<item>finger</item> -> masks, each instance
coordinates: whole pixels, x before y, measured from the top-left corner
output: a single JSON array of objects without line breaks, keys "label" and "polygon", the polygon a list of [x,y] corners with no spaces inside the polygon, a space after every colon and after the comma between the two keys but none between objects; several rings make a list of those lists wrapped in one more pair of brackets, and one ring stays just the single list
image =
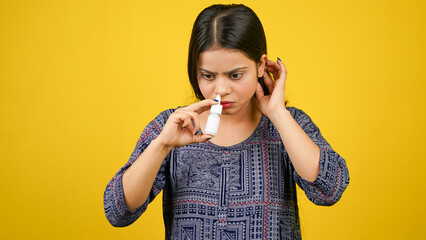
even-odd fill
[{"label": "finger", "polygon": [[265,66],[266,71],[271,72],[273,74],[274,80],[277,80],[279,77],[281,73],[281,65],[280,67],[279,63],[271,61],[267,61],[267,65],[265,65],[266,67]]},{"label": "finger", "polygon": [[266,63],[265,67],[270,69],[273,70],[278,70],[280,69],[280,65],[276,62],[270,60],[269,59]]},{"label": "finger", "polygon": [[192,121],[191,117],[190,112],[185,111],[179,108],[172,114],[175,115],[176,119],[179,123],[181,126],[181,127],[185,128],[189,126],[190,125],[192,125]]},{"label": "finger", "polygon": [[186,128],[192,132],[193,132],[194,129],[193,124],[189,115],[188,114],[184,120],[184,123],[182,124],[182,128]]},{"label": "finger", "polygon": [[182,113],[189,115],[189,116],[191,119],[193,127],[193,134],[195,134],[198,130],[200,127],[199,119],[199,114],[198,114],[194,112],[190,112],[183,110],[185,109],[180,108],[175,111]]},{"label": "finger", "polygon": [[192,132],[194,134],[197,132],[200,127],[199,118],[199,114],[194,112],[188,112],[186,113],[190,116],[192,123],[193,127]]},{"label": "finger", "polygon": [[209,110],[212,105],[217,104],[218,104],[217,102],[211,99],[206,99],[192,104],[186,107],[182,108],[183,109],[190,112],[195,112],[199,114],[203,113],[204,111]]},{"label": "finger", "polygon": [[279,66],[280,64],[281,70],[281,76],[280,76],[282,79],[283,80],[278,82],[282,82],[280,83],[285,87],[287,76],[287,70],[284,64],[280,59],[278,62]]},{"label": "finger", "polygon": [[208,134],[205,134],[201,135],[195,135],[193,138],[193,142],[196,143],[204,143],[209,139],[213,137],[212,135]]},{"label": "finger", "polygon": [[264,96],[264,92],[261,85],[259,84],[261,83],[257,83],[255,94],[256,98],[259,100]]},{"label": "finger", "polygon": [[194,115],[196,114],[197,116],[192,116],[193,126],[194,124],[193,133],[194,135],[200,128],[200,123],[198,117],[198,114],[194,113]]},{"label": "finger", "polygon": [[275,61],[268,60],[265,66],[265,67],[267,71],[272,72],[276,71],[278,72],[281,68],[281,67],[278,62],[273,62]]},{"label": "finger", "polygon": [[270,95],[273,91],[274,87],[274,83],[272,79],[268,73],[266,72],[265,71],[263,78],[265,84],[268,88]]},{"label": "finger", "polygon": [[280,66],[282,73],[286,74],[284,75],[287,76],[287,70],[284,64],[280,59],[278,62],[278,63]]}]

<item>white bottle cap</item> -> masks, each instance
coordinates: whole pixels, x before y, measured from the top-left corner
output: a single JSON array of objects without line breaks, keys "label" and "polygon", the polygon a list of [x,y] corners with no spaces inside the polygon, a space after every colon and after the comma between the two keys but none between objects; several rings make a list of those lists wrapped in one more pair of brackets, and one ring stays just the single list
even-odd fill
[{"label": "white bottle cap", "polygon": [[216,99],[217,101],[218,99],[218,104],[214,105],[211,106],[210,113],[216,113],[220,115],[221,115],[223,107],[222,106],[220,103],[221,102],[221,98],[219,94],[217,94]]}]

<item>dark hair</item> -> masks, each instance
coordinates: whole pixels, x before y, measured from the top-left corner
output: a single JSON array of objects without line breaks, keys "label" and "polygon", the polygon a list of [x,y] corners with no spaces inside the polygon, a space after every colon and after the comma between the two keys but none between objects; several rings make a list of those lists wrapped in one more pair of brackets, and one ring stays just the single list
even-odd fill
[{"label": "dark hair", "polygon": [[[204,98],[198,84],[197,73],[198,61],[201,52],[216,48],[224,48],[228,49],[239,50],[249,58],[259,64],[262,55],[267,53],[266,40],[263,27],[259,19],[252,9],[241,4],[228,4],[230,5],[217,4],[206,8],[199,14],[194,23],[189,46],[188,67],[188,71],[189,79],[196,97],[202,101]],[[263,78],[258,78],[266,94],[270,94],[268,90],[264,85]]]}]

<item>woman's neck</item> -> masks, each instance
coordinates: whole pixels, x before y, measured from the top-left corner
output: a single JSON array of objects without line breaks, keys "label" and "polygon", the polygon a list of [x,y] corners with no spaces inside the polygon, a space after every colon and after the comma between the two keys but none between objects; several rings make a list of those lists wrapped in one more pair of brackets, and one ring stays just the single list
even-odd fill
[{"label": "woman's neck", "polygon": [[[257,102],[251,101],[247,107],[238,112],[231,115],[222,115],[221,118],[217,135],[216,137],[212,138],[211,142],[217,145],[222,146],[231,146],[239,143],[251,136],[257,127],[260,121],[262,114],[260,110],[257,105]],[[208,113],[201,119],[201,126],[203,132],[207,119]]]}]

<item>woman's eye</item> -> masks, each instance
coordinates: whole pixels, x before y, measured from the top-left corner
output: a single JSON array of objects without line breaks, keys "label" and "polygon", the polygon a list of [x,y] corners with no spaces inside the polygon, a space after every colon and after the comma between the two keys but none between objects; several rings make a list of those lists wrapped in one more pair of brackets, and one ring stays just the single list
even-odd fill
[{"label": "woman's eye", "polygon": [[213,80],[214,78],[215,77],[211,74],[202,74],[203,78],[207,80]]},{"label": "woman's eye", "polygon": [[230,73],[230,78],[233,79],[239,79],[242,75],[242,73],[232,73],[231,75]]}]

